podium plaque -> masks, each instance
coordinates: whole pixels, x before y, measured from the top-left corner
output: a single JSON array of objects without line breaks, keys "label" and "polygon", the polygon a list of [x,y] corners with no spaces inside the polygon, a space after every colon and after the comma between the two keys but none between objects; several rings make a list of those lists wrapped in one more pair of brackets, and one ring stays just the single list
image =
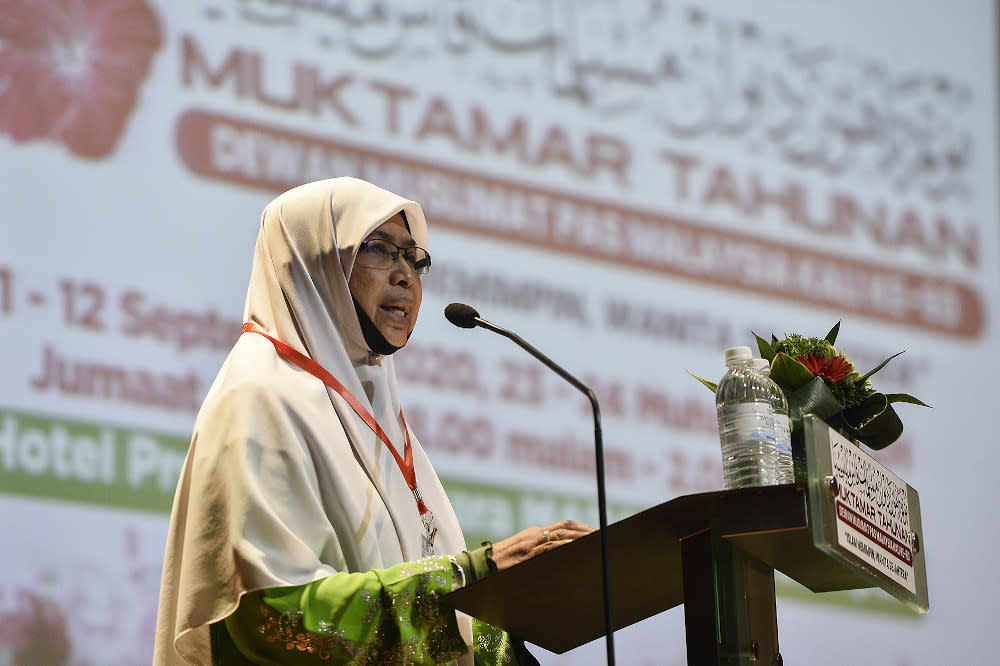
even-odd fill
[{"label": "podium plaque", "polygon": [[918,492],[855,444],[814,416],[810,415],[804,418],[807,462],[810,519],[814,544],[822,552],[867,576],[871,581],[918,612],[928,612],[929,604]]}]

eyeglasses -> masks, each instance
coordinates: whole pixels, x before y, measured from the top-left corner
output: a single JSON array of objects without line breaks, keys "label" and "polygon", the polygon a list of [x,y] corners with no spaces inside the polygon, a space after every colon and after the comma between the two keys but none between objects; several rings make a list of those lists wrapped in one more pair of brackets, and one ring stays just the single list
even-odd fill
[{"label": "eyeglasses", "polygon": [[406,262],[414,272],[420,275],[427,274],[431,265],[431,259],[429,253],[424,249],[417,246],[401,247],[390,241],[383,239],[369,239],[360,244],[356,260],[357,264],[367,268],[380,269],[390,269],[401,254]]}]

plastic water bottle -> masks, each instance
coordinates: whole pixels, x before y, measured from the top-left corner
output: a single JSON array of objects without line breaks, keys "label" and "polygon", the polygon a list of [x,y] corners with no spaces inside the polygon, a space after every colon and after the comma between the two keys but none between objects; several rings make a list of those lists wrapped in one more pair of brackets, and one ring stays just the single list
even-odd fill
[{"label": "plastic water bottle", "polygon": [[752,368],[752,352],[748,346],[737,346],[726,350],[725,355],[728,371],[717,386],[716,399],[717,413],[720,435],[725,486],[729,489],[756,486],[775,485],[779,483],[776,472],[776,454],[774,419],[774,413],[768,386],[763,377]]},{"label": "plastic water bottle", "polygon": [[769,361],[762,358],[754,358],[751,365],[766,381],[774,414],[775,441],[776,451],[775,471],[778,484],[794,483],[794,477],[789,412],[787,400],[780,386],[769,377],[770,369]]}]

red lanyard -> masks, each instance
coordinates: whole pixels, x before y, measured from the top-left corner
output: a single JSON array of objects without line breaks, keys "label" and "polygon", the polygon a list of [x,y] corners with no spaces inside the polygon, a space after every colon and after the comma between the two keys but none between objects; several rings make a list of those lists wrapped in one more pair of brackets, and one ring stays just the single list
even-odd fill
[{"label": "red lanyard", "polygon": [[339,393],[388,448],[392,454],[408,486],[415,498],[420,515],[424,516],[428,511],[418,489],[408,428],[401,409],[400,413],[406,440],[405,461],[399,454],[385,433],[372,416],[358,400],[348,391],[346,387],[324,368],[316,362],[281,340],[266,333],[253,322],[246,322],[243,327],[243,332],[257,333],[270,340],[278,353],[291,362],[319,379]]}]

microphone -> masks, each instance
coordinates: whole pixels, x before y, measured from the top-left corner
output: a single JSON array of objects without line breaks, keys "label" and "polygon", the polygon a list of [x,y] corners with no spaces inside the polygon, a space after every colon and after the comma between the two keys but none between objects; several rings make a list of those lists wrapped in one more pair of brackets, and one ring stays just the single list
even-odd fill
[{"label": "microphone", "polygon": [[541,352],[514,333],[481,318],[477,310],[469,305],[461,303],[451,303],[445,309],[445,315],[449,322],[461,328],[482,327],[508,338],[527,351],[587,396],[591,403],[594,419],[596,468],[602,563],[602,575],[607,657],[607,665],[613,666],[615,662],[614,655],[612,612],[610,584],[610,575],[607,536],[607,516],[606,505],[604,460],[599,408],[596,396],[593,391]]},{"label": "microphone", "polygon": [[[477,310],[469,305],[461,303],[451,303],[445,309],[445,316],[451,323],[461,328],[472,328],[479,326],[492,331],[510,339],[534,356],[587,396],[591,400],[595,415],[595,421],[599,420],[599,413],[596,398],[589,388],[537,349],[512,332],[481,318]],[[603,454],[598,464],[603,468]]]},{"label": "microphone", "polygon": [[479,319],[479,313],[475,309],[468,305],[461,303],[451,303],[445,309],[445,315],[449,322],[461,328],[474,328],[477,324],[476,320]]}]

